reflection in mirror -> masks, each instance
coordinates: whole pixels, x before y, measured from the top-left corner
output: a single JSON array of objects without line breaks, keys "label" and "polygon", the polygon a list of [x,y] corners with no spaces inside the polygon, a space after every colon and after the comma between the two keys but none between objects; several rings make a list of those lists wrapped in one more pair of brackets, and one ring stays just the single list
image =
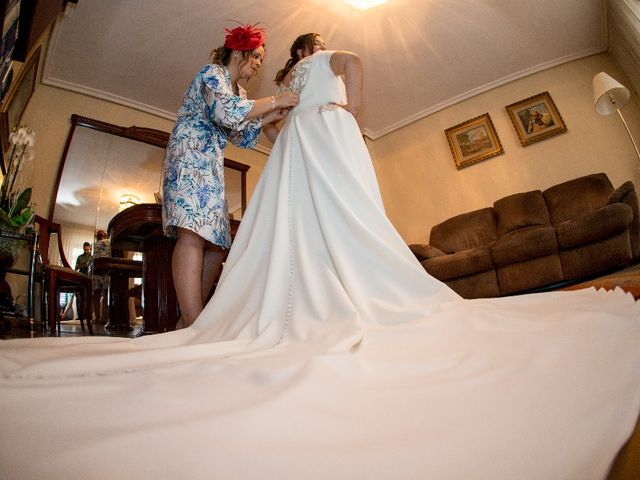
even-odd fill
[{"label": "reflection in mirror", "polygon": [[71,223],[87,225],[92,228],[107,230],[110,219],[119,212],[121,206],[128,206],[127,201],[134,203],[155,203],[154,192],[159,192],[164,149],[153,145],[86,128],[77,128],[69,148],[60,181],[53,217],[53,221],[63,224]]},{"label": "reflection in mirror", "polygon": [[[96,229],[107,230],[110,219],[120,211],[135,203],[156,203],[156,198],[161,192],[162,170],[165,148],[170,134],[158,130],[138,127],[123,127],[73,114],[71,118],[71,125],[59,168],[56,186],[53,192],[49,219],[62,225],[64,248],[66,255],[73,267],[76,258],[82,251],[82,243],[86,241],[93,243]],[[250,166],[225,159],[225,176],[227,200],[231,219],[240,220],[246,206],[246,172]]]}]

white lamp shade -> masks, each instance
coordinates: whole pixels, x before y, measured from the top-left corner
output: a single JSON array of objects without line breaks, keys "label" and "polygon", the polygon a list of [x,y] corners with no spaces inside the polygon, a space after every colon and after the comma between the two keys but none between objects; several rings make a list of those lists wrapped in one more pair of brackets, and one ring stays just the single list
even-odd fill
[{"label": "white lamp shade", "polygon": [[603,115],[610,115],[623,107],[628,101],[630,97],[630,93],[629,89],[625,87],[605,72],[600,72],[593,77],[593,96],[595,109],[598,114]]}]

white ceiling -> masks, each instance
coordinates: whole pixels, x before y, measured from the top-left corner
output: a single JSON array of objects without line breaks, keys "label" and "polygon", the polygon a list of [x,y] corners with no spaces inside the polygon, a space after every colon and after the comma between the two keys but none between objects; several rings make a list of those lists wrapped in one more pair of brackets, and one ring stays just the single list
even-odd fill
[{"label": "white ceiling", "polygon": [[261,74],[248,84],[249,97],[269,96],[274,92],[273,77],[286,61],[290,44],[297,35],[312,31],[323,34],[331,49],[353,50],[362,56],[365,68],[365,105],[361,122],[364,134],[374,139],[436,111],[494,87],[543,69],[606,50],[606,32],[603,0],[393,0],[367,11],[358,11],[339,0],[79,0],[55,26],[43,74],[43,82],[108,99],[173,119],[192,75],[206,62],[209,52],[224,41],[224,27],[234,27],[232,20],[251,23],[260,22],[268,29],[267,56]]}]

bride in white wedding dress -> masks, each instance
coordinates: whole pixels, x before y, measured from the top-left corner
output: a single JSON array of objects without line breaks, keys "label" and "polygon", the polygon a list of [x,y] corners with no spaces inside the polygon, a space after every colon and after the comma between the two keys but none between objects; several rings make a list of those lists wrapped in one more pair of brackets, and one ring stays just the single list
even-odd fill
[{"label": "bride in white wedding dress", "polygon": [[97,479],[251,479],[260,477],[286,479],[602,479],[633,428],[640,408],[640,307],[628,293],[585,290],[466,301],[424,271],[386,217],[369,156],[349,104],[358,94],[361,63],[356,55],[345,52],[320,51],[296,63],[289,87],[300,94],[300,104],[287,116],[234,242],[215,294],[192,328],[132,340],[94,337],[15,340],[0,342],[0,432],[0,478]]}]

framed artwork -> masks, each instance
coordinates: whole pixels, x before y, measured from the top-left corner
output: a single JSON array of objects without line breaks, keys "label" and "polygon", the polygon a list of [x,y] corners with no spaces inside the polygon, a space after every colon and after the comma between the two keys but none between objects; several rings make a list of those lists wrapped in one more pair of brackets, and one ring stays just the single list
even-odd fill
[{"label": "framed artwork", "polygon": [[456,167],[459,169],[500,154],[504,151],[492,121],[488,113],[481,115],[449,128],[444,131],[455,162]]},{"label": "framed artwork", "polygon": [[17,78],[3,103],[0,109],[0,140],[2,148],[2,152],[6,152],[9,147],[9,135],[13,128],[18,126],[36,85],[38,69],[41,47],[38,47],[34,54],[29,58],[20,71]]},{"label": "framed artwork", "polygon": [[552,99],[548,91],[541,93],[514,103],[505,107],[510,117],[522,145],[526,146],[530,144],[564,132],[567,130],[563,120]]}]

